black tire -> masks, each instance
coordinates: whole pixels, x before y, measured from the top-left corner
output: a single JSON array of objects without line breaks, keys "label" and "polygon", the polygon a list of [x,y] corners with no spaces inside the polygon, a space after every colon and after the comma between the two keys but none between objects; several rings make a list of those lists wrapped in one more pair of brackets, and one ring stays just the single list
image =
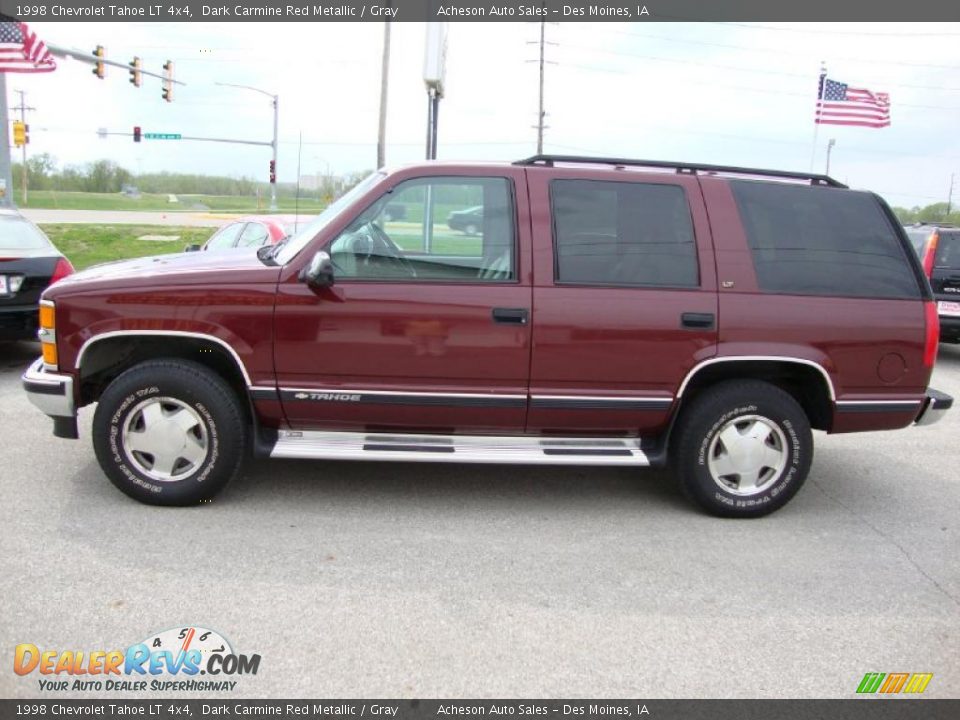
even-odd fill
[{"label": "black tire", "polygon": [[469,236],[473,236],[477,234],[477,226],[472,223],[467,224],[464,230],[465,234]]},{"label": "black tire", "polygon": [[[813,457],[813,442],[809,419],[793,397],[776,386],[760,381],[726,381],[703,391],[682,412],[672,446],[672,460],[685,496],[711,514],[726,517],[747,518],[764,516],[784,506],[798,491],[807,477]],[[724,469],[734,469],[730,463],[733,456],[750,466],[761,465],[752,488],[749,474],[723,473]],[[743,438],[745,451],[727,453],[721,433],[729,432],[735,446]],[[770,457],[780,456],[780,463],[766,465],[768,449]]]},{"label": "black tire", "polygon": [[[99,463],[112,483],[130,497],[151,505],[188,506],[208,501],[239,473],[246,453],[247,424],[240,399],[223,379],[202,365],[189,361],[169,359],[144,362],[122,373],[105,390],[99,400],[93,420],[93,444]],[[183,448],[165,453],[169,457],[177,456],[170,466],[169,478],[160,479],[150,473],[162,474],[160,455],[143,454],[133,447],[137,442],[126,438],[147,438],[148,416],[165,451],[177,445],[177,428],[170,419],[175,415],[182,417],[182,424],[193,423],[183,434]],[[179,457],[180,451],[195,458]]]}]

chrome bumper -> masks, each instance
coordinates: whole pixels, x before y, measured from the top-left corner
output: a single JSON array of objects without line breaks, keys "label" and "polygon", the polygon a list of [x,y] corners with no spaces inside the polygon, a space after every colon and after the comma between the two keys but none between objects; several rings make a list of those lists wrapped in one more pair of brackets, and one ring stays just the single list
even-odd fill
[{"label": "chrome bumper", "polygon": [[74,418],[76,413],[73,388],[73,380],[71,376],[58,374],[45,370],[42,358],[38,358],[24,373],[21,378],[23,386],[31,403],[47,415],[54,418],[63,417]]},{"label": "chrome bumper", "polygon": [[953,401],[952,396],[928,387],[922,408],[914,423],[918,425],[930,425],[939,421],[948,410],[952,407]]}]

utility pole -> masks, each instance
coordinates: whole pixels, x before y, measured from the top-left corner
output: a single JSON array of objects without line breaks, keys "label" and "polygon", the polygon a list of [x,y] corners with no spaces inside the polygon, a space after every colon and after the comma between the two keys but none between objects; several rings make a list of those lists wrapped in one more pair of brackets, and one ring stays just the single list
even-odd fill
[{"label": "utility pole", "polygon": [[545,21],[541,21],[540,26],[539,57],[539,100],[537,134],[537,155],[542,154],[543,150],[543,137],[545,117],[544,104],[544,76],[545,54]]},{"label": "utility pole", "polygon": [[[28,198],[28,183],[27,160],[27,144],[26,139],[21,146],[22,154],[22,203],[26,206]],[[20,111],[20,122],[26,125],[26,111],[35,111],[35,108],[25,106],[25,91],[21,90],[14,91],[20,96],[20,104],[15,109]]]},{"label": "utility pole", "polygon": [[949,190],[948,193],[948,197],[946,215],[949,216],[952,210],[952,193],[953,191],[955,174],[953,172],[951,175]]},{"label": "utility pole", "polygon": [[[541,21],[539,41],[527,41],[528,45],[539,44],[539,60],[530,60],[526,62],[539,62],[539,84],[538,103],[537,124],[533,126],[537,131],[537,154],[543,154],[543,139],[544,131],[550,127],[546,125],[546,113],[544,105],[545,85],[545,65],[550,64],[556,64],[556,62],[546,60],[546,45],[554,45],[558,43],[546,41],[546,21]],[[545,4],[540,6],[545,8]]]},{"label": "utility pole", "polygon": [[[391,22],[386,20],[384,28],[380,96],[376,168],[379,169],[385,165],[385,141],[389,70]],[[387,6],[392,5],[388,1]]]}]

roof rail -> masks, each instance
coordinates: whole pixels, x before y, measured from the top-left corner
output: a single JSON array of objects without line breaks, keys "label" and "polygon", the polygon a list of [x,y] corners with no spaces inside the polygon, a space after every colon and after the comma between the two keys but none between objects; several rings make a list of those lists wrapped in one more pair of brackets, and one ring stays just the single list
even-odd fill
[{"label": "roof rail", "polygon": [[586,164],[602,164],[607,165],[674,169],[677,173],[694,175],[700,172],[711,173],[722,173],[804,180],[810,181],[811,185],[822,185],[839,188],[846,188],[847,186],[828,176],[820,174],[729,166],[691,163],[599,157],[539,154],[513,162],[517,166],[529,166],[542,165],[550,167],[557,163]]}]

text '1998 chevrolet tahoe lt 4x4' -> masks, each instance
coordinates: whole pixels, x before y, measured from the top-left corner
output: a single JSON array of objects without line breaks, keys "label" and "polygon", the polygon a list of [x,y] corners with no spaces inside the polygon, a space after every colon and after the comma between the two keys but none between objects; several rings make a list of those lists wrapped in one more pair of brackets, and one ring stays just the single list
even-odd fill
[{"label": "text '1998 chevrolet tahoe lt 4x4'", "polygon": [[[784,505],[799,490],[812,464],[812,428],[832,433],[893,429],[936,421],[952,404],[952,397],[928,388],[938,346],[938,313],[921,264],[888,206],[875,194],[853,191],[824,176],[713,166],[562,156],[538,156],[512,164],[430,164],[372,174],[282,245],[222,255],[202,253],[163,256],[96,266],[53,285],[42,297],[40,333],[43,355],[22,378],[31,401],[54,419],[55,436],[77,438],[77,409],[95,402],[92,444],[108,478],[125,493],[148,504],[185,505],[208,500],[237,474],[246,455],[320,459],[646,466],[671,465],[688,497],[712,514],[741,517],[764,515]],[[446,222],[464,208],[479,216],[470,234]],[[405,212],[384,218],[387,205]]]}]

